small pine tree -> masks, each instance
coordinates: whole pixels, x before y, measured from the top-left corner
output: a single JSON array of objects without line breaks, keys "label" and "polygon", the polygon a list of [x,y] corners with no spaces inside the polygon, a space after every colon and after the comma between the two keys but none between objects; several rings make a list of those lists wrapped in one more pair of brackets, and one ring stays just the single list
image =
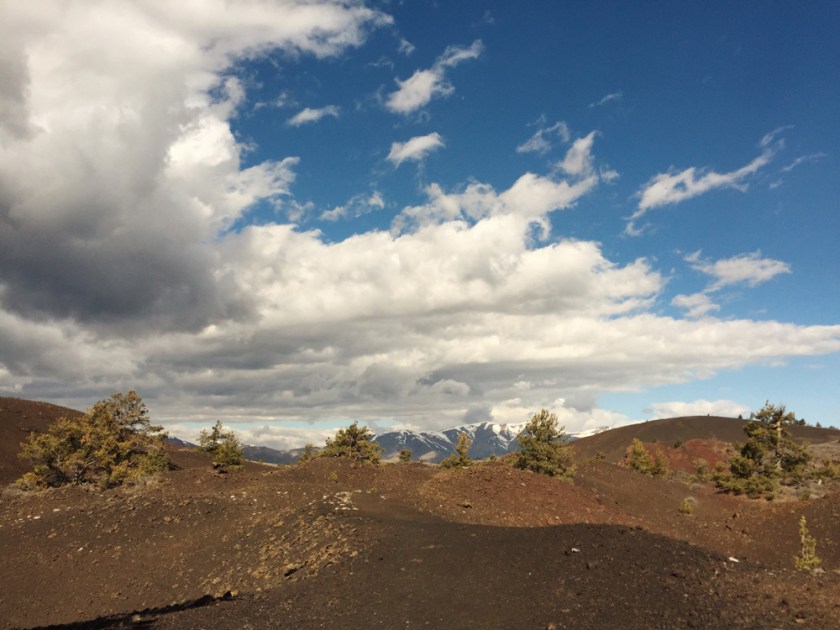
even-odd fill
[{"label": "small pine tree", "polygon": [[799,529],[801,546],[799,555],[794,558],[795,568],[802,570],[812,570],[817,569],[821,565],[822,561],[816,554],[816,539],[808,532],[805,515],[800,518],[800,525]]},{"label": "small pine tree", "polygon": [[30,462],[34,469],[18,480],[18,486],[24,489],[35,489],[72,484],[95,484],[102,488],[108,488],[140,480],[168,469],[168,459],[164,450],[162,428],[151,424],[146,406],[135,391],[125,394],[115,393],[108,399],[97,402],[83,415],[76,417],[62,417],[50,426],[45,433],[31,434],[23,445],[19,457]]},{"label": "small pine tree", "polygon": [[694,460],[695,472],[691,480],[698,483],[706,483],[710,478],[709,466],[708,461],[703,458],[699,458]]},{"label": "small pine tree", "polygon": [[558,418],[555,414],[543,409],[532,417],[522,432],[517,438],[520,448],[517,454],[516,467],[530,470],[542,474],[570,479],[574,476],[576,468],[574,464],[574,452],[562,427],[558,426]]},{"label": "small pine tree", "polygon": [[202,430],[199,437],[199,445],[201,449],[212,454],[214,467],[225,469],[229,467],[241,467],[244,463],[244,449],[233,431],[225,431],[221,422],[217,421],[210,431]]},{"label": "small pine tree", "polygon": [[660,451],[656,451],[654,457],[653,466],[650,472],[651,475],[658,477],[667,475],[669,471],[669,462],[666,456]]},{"label": "small pine tree", "polygon": [[793,485],[802,481],[811,458],[809,451],[804,447],[794,442],[786,427],[797,423],[794,413],[786,411],[785,405],[774,405],[767,402],[759,412],[751,414],[751,419],[743,426],[748,439],[739,449],[739,453],[730,460],[729,475],[724,472],[715,475],[715,483],[721,489],[738,494],[744,493],[753,498],[763,495],[772,496],[780,482]]},{"label": "small pine tree", "polygon": [[643,474],[654,476],[665,476],[669,469],[667,457],[658,449],[654,456],[650,452],[638,438],[634,438],[627,449],[625,457],[625,465],[634,470]]},{"label": "small pine tree", "polygon": [[653,460],[649,452],[642,442],[638,438],[634,438],[631,443],[626,452],[625,459],[625,464],[631,469],[644,474],[650,474],[653,467]]},{"label": "small pine tree", "polygon": [[306,443],[298,463],[304,463],[312,460],[316,458],[317,454],[312,443]]},{"label": "small pine tree", "polygon": [[404,463],[406,462],[410,462],[412,457],[413,453],[411,449],[402,449],[399,453],[399,461]]},{"label": "small pine tree", "polygon": [[471,443],[466,433],[463,432],[459,434],[458,442],[455,448],[455,453],[447,457],[441,461],[440,466],[444,468],[466,468],[474,464],[473,460],[469,458],[468,454]]},{"label": "small pine tree", "polygon": [[339,429],[334,438],[327,439],[325,448],[321,451],[320,456],[327,457],[343,457],[375,464],[379,463],[382,451],[381,447],[373,441],[373,434],[366,426],[358,427],[359,422],[355,421],[345,429]]}]

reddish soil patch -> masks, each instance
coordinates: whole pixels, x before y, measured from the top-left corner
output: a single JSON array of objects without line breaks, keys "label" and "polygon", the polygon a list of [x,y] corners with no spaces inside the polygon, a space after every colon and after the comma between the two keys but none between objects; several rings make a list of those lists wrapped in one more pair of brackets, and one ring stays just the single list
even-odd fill
[{"label": "reddish soil patch", "polygon": [[690,439],[676,446],[667,447],[660,443],[645,445],[660,451],[667,457],[670,470],[675,471],[681,471],[692,475],[696,473],[698,460],[705,460],[709,471],[713,471],[718,462],[726,463],[736,451],[731,444],[717,440],[699,439]]}]

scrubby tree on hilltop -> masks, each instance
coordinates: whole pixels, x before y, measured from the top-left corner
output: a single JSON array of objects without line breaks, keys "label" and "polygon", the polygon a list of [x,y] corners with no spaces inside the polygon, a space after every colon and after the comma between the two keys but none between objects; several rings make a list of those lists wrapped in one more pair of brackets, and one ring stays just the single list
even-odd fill
[{"label": "scrubby tree on hilltop", "polygon": [[244,449],[233,431],[225,431],[221,421],[217,421],[210,431],[202,430],[199,437],[199,445],[201,449],[212,454],[214,465],[222,468],[243,466],[244,462]]},{"label": "scrubby tree on hilltop", "polygon": [[23,445],[19,457],[30,462],[34,469],[18,480],[18,485],[26,490],[70,484],[95,484],[103,488],[107,488],[138,480],[168,469],[168,460],[163,447],[162,427],[151,424],[146,406],[135,391],[125,394],[115,393],[108,399],[97,402],[83,415],[76,417],[61,417],[49,427],[46,433],[32,434]]},{"label": "scrubby tree on hilltop", "polygon": [[312,443],[306,443],[299,459],[297,463],[305,463],[311,461],[317,457],[317,453]]},{"label": "scrubby tree on hilltop", "polygon": [[653,456],[650,452],[638,438],[634,438],[626,451],[625,458],[625,464],[631,469],[641,473],[653,476],[665,476],[668,472],[668,461],[666,457],[662,452],[657,450]]},{"label": "scrubby tree on hilltop", "polygon": [[440,466],[444,468],[466,468],[470,466],[475,462],[467,455],[472,443],[467,434],[463,432],[460,432],[454,453],[445,458],[440,462]]},{"label": "scrubby tree on hilltop", "polygon": [[760,411],[751,415],[751,419],[743,426],[748,440],[739,447],[739,454],[730,459],[729,474],[724,470],[718,470],[715,476],[716,485],[720,488],[737,494],[744,493],[752,497],[762,494],[772,495],[779,483],[795,484],[804,478],[811,456],[807,448],[796,443],[786,427],[798,424],[795,414],[787,411],[784,405],[773,405],[768,401]]},{"label": "scrubby tree on hilltop", "polygon": [[378,465],[382,452],[382,448],[372,440],[374,436],[367,426],[359,427],[358,421],[354,421],[351,425],[344,429],[339,429],[334,437],[327,439],[325,448],[318,455],[322,457],[344,457],[359,461],[366,461]]},{"label": "scrubby tree on hilltop", "polygon": [[558,421],[557,415],[544,409],[533,416],[517,439],[520,446],[515,464],[518,468],[531,470],[538,473],[570,479],[574,476],[575,470],[573,448],[569,445],[569,441]]}]

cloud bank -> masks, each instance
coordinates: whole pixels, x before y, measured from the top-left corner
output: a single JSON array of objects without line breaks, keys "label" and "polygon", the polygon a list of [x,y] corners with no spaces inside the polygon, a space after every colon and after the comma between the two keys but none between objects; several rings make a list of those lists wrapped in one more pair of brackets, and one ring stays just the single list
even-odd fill
[{"label": "cloud bank", "polygon": [[[840,351],[840,326],[802,326],[771,321],[678,319],[660,314],[668,282],[646,257],[616,263],[597,242],[562,237],[553,221],[601,186],[593,133],[576,140],[550,174],[523,172],[502,189],[465,176],[462,184],[427,183],[417,204],[397,209],[391,231],[372,229],[333,240],[294,221],[250,225],[241,219],[258,203],[303,211],[310,207],[293,195],[300,159],[294,155],[248,163],[230,124],[247,101],[248,81],[236,77],[237,63],[281,51],[286,64],[302,56],[339,56],[364,43],[369,31],[390,24],[389,17],[353,2],[134,3],[113,1],[7,3],[2,30],[9,72],[0,74],[0,338],[0,389],[83,408],[115,391],[137,388],[159,421],[175,426],[223,418],[225,423],[344,422],[351,418],[431,429],[455,424],[480,412],[499,421],[522,421],[542,406],[560,408],[570,422],[607,424],[611,415],[597,408],[597,395],[685,381],[745,365]],[[455,89],[446,82],[447,70],[482,53],[479,41],[467,48],[448,48],[431,69],[418,71],[388,99],[393,112],[406,114]],[[754,282],[784,271],[756,255],[726,266],[696,261],[715,283]],[[757,161],[718,180],[685,175],[683,192],[663,181],[646,209],[718,186],[739,184],[762,165]],[[386,206],[381,194],[372,189],[321,215],[324,220],[353,217]],[[432,134],[424,142],[392,147],[394,162],[419,159],[443,141]]]}]

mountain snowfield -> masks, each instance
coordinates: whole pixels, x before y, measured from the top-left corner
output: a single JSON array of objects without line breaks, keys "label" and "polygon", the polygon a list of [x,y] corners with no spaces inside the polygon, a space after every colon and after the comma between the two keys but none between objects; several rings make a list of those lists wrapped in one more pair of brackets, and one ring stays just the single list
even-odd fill
[{"label": "mountain snowfield", "polygon": [[[454,452],[460,433],[466,433],[471,443],[469,456],[475,460],[486,459],[492,456],[500,456],[517,449],[516,437],[524,430],[526,423],[506,424],[483,422],[457,426],[440,431],[428,432],[417,432],[405,430],[393,431],[375,435],[373,440],[383,448],[383,460],[397,460],[401,450],[409,448],[412,452],[412,459],[432,463],[437,463]],[[297,462],[305,449],[279,450],[264,446],[248,444],[244,446],[246,459],[274,464],[289,464]],[[614,428],[610,426],[601,426],[593,429],[565,434],[572,440],[596,434]],[[196,447],[192,443],[171,437],[166,440],[173,445],[183,447]]]},{"label": "mountain snowfield", "polygon": [[[454,452],[460,434],[465,433],[471,442],[469,456],[474,459],[485,459],[490,457],[503,455],[517,448],[516,438],[524,429],[527,423],[505,424],[484,422],[473,424],[468,424],[433,432],[393,431],[377,435],[373,438],[383,449],[383,460],[396,459],[401,449],[411,449],[413,458],[429,462],[437,462]],[[599,433],[610,428],[609,425],[581,432],[567,434],[571,439],[575,439]]]}]

